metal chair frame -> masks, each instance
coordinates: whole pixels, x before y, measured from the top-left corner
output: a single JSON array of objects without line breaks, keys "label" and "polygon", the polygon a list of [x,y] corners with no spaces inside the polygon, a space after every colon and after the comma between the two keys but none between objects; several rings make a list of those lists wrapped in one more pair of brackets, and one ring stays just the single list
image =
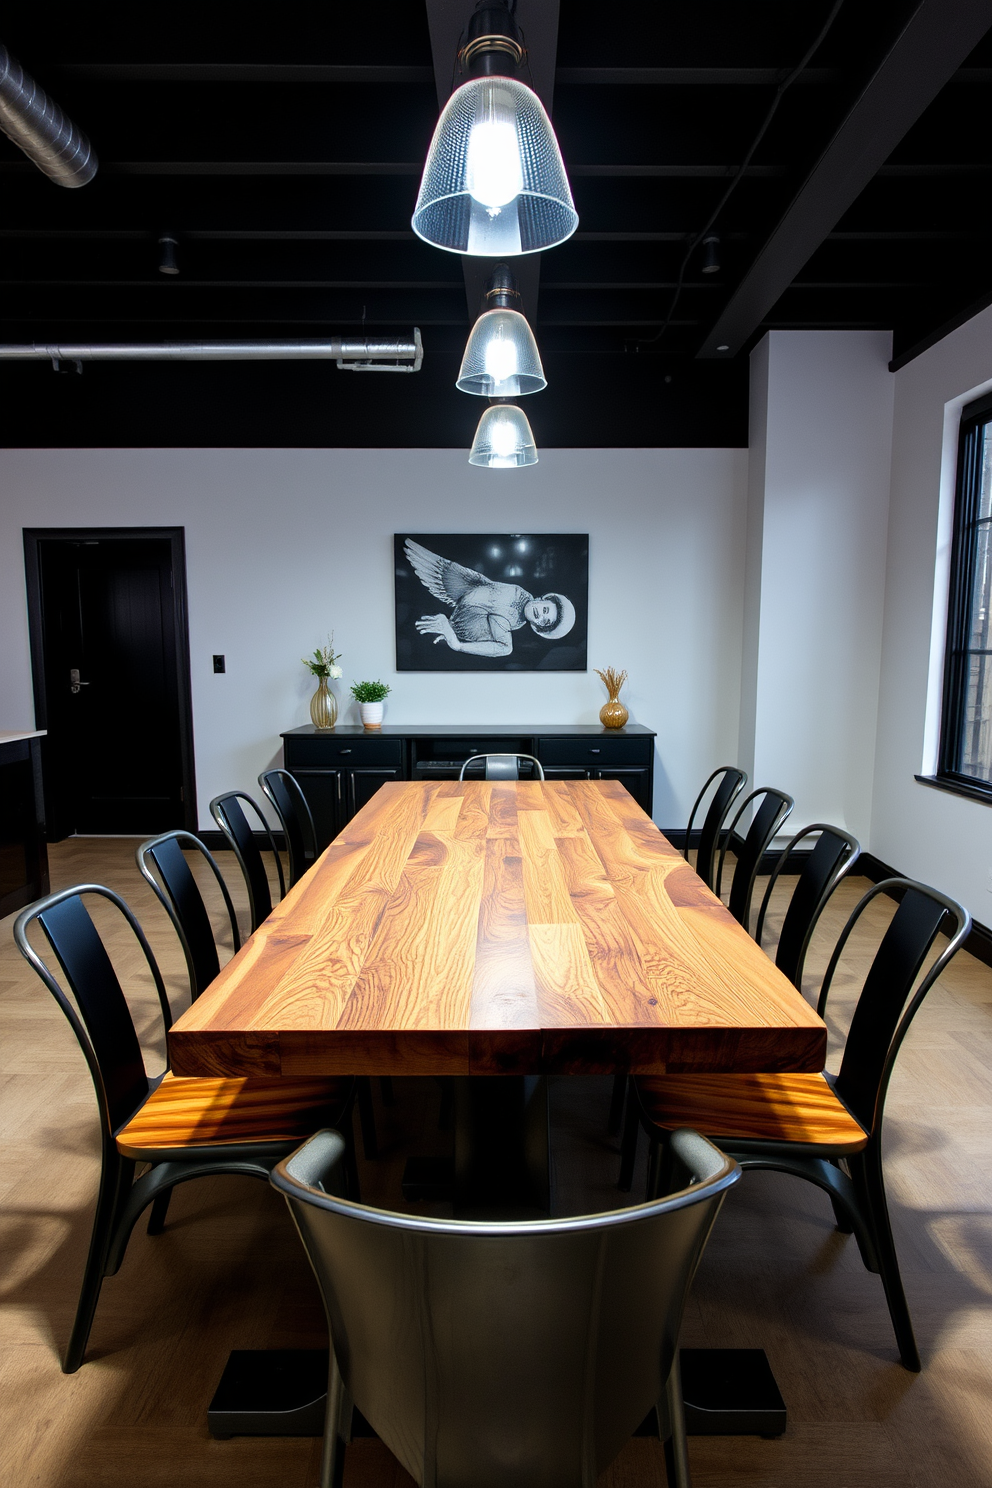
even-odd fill
[{"label": "metal chair frame", "polygon": [[726,855],[741,817],[760,796],[764,798],[756,809],[736,862],[729,898],[728,909],[738,921],[748,930],[753,891],[763,855],[794,807],[794,798],[773,787],[761,787],[750,793],[740,805],[726,834],[720,854],[714,891],[720,898]]},{"label": "metal chair frame", "polygon": [[[55,1000],[70,1025],[86,1060],[98,1105],[101,1139],[101,1173],[94,1221],[77,1310],[62,1367],[64,1373],[74,1373],[82,1364],[104,1277],[114,1275],[120,1268],[133,1227],[146,1207],[153,1205],[147,1232],[161,1233],[173,1187],[196,1177],[235,1173],[267,1180],[273,1165],[295,1147],[295,1140],[148,1150],[149,1170],[135,1181],[136,1160],[120,1155],[115,1138],[162,1081],[163,1076],[148,1077],[128,1004],[103,942],[83,902],[83,895],[94,895],[111,903],[122,915],[139,944],[154,982],[166,1033],[172,1025],[172,1013],[162,975],[141,926],[123,898],[104,886],[87,882],[49,895],[25,909],[17,918],[13,931],[16,945]],[[26,936],[34,921],[40,923],[76,1001],[75,1006]],[[342,1113],[350,1110],[350,1095]]]},{"label": "metal chair frame", "polygon": [[472,755],[463,763],[459,775],[459,781],[464,780],[466,771],[470,765],[480,760],[485,761],[485,780],[519,780],[519,761],[526,760],[532,762],[535,777],[541,781],[545,780],[544,770],[539,760],[531,754],[483,754]]},{"label": "metal chair frame", "polygon": [[805,959],[817,922],[833,892],[860,855],[860,843],[852,834],[828,824],[814,823],[797,833],[786,846],[774,867],[759,909],[754,937],[760,946],[766,916],[773,890],[791,855],[804,840],[816,833],[819,837],[801,870],[784,919],[776,950],[775,963],[800,991]]},{"label": "metal chair frame", "polygon": [[696,858],[695,871],[712,890],[714,861],[720,843],[721,829],[735,801],[748,781],[747,773],[735,766],[725,765],[714,770],[703,785],[692,808],[686,830],[683,854],[689,860],[691,834],[696,814],[711,784],[719,777],[723,777],[716,789],[703,821]]},{"label": "metal chair frame", "polygon": [[316,831],[311,810],[298,781],[287,769],[275,768],[258,775],[258,784],[275,811],[284,833],[289,857],[289,888],[294,887],[318,856]]},{"label": "metal chair frame", "polygon": [[288,1203],[322,1293],[331,1337],[327,1412],[321,1478],[322,1488],[340,1482],[354,1404],[423,1488],[452,1488],[469,1480],[490,1488],[512,1477],[517,1484],[588,1488],[649,1412],[657,1408],[670,1484],[688,1488],[689,1476],[678,1355],[678,1336],[686,1295],[723,1198],[740,1176],[739,1168],[697,1133],[685,1129],[672,1135],[672,1169],[685,1185],[667,1196],[635,1207],[574,1218],[507,1222],[432,1219],[368,1208],[340,1197],[341,1137],[331,1130],[320,1132],[274,1169],[270,1181]]},{"label": "metal chair frame", "polygon": [[280,899],[286,894],[286,882],[280,854],[273,831],[261,809],[251,796],[241,791],[231,791],[217,796],[210,803],[210,813],[227,839],[243,873],[248,893],[252,933],[272,911],[272,895],[262,853],[256,841],[254,832],[240,804],[235,809],[241,817],[240,823],[228,804],[232,802],[247,802],[260,822],[269,843],[277,869]]},{"label": "metal chair frame", "polygon": [[[839,1231],[854,1234],[866,1269],[880,1275],[903,1366],[918,1373],[921,1363],[899,1268],[885,1194],[881,1142],[885,1101],[896,1057],[920,1005],[971,931],[971,916],[959,903],[937,890],[903,877],[892,877],[873,886],[855,906],[834,949],[818,996],[817,1013],[823,1017],[836,968],[851,934],[867,907],[882,893],[901,901],[876,950],[851,1022],[839,1074],[824,1076],[834,1093],[866,1133],[867,1143],[861,1152],[844,1154],[830,1145],[766,1139],[721,1138],[719,1133],[710,1134],[743,1169],[767,1169],[788,1173],[817,1185],[829,1195]],[[652,1172],[664,1175],[664,1158],[658,1151],[669,1135],[654,1125],[637,1098],[629,1103],[628,1120],[643,1124],[652,1139]],[[913,991],[927,955],[948,917],[954,923],[947,944]]]},{"label": "metal chair frame", "polygon": [[[182,855],[183,848],[198,851],[210,866],[222,894],[232,934],[234,953],[240,949],[241,941],[236,913],[227,886],[216,861],[201,840],[193,834],[183,830],[174,830],[145,841],[136,850],[137,866],[168,915],[180,941],[187,964],[192,998],[196,999],[220,971],[213,931],[199,888]],[[185,878],[180,872],[178,863],[169,861],[171,854],[169,844],[174,844],[185,870]],[[191,916],[201,919],[198,910],[203,912],[200,924],[191,924]],[[203,929],[209,932],[209,946]],[[194,901],[189,898],[191,892],[197,897]]]}]

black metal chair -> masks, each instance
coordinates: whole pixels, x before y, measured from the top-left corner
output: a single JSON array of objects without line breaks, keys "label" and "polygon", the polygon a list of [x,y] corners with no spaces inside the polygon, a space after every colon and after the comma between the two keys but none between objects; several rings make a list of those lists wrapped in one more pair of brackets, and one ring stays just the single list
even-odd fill
[{"label": "black metal chair", "polygon": [[242,870],[248,892],[251,927],[253,933],[271,912],[273,906],[269,879],[261,849],[241,803],[248,803],[260,823],[274,857],[278,878],[280,899],[285,895],[286,886],[281,857],[271,827],[256,802],[244,792],[234,791],[215,797],[210,803],[210,813],[228,841]]},{"label": "black metal chair", "polygon": [[755,883],[763,856],[795,805],[792,797],[774,788],[758,788],[748,795],[737,810],[721,848],[714,892],[720,897],[726,855],[741,817],[749,807],[754,807],[753,816],[742,846],[736,854],[736,861],[728,902],[729,911],[745,928],[749,929],[751,903]]},{"label": "black metal chair", "polygon": [[[116,907],[139,945],[155,985],[165,1030],[171,1026],[171,1012],[162,975],[138,921],[122,898],[101,885],[84,884],[49,895],[24,911],[14,924],[17,947],[58,1003],[83,1051],[95,1089],[100,1116],[102,1163],[95,1217],[78,1306],[64,1362],[63,1372],[72,1373],[81,1366],[104,1277],[118,1272],[134,1224],[148,1204],[153,1204],[148,1233],[160,1233],[173,1186],[193,1178],[219,1174],[241,1174],[267,1179],[273,1165],[319,1127],[347,1119],[354,1091],[353,1079],[207,1078],[148,1077],[127,1001],[107,951],[82,899],[94,895]],[[39,923],[61,967],[72,1001],[28,938],[28,929]],[[345,1150],[345,1171],[354,1194],[358,1192],[353,1151]],[[134,1181],[136,1163],[150,1163],[150,1169]]]},{"label": "black metal chair", "polygon": [[240,949],[241,941],[235,910],[226,885],[217,863],[199,838],[187,831],[175,830],[145,841],[136,849],[136,861],[139,869],[168,915],[177,933],[187,962],[192,998],[198,997],[218,974],[220,967],[214,930],[200,889],[184,855],[184,850],[199,852],[212,870],[223,898],[229,920],[234,953]]},{"label": "black metal chair", "polygon": [[799,873],[779,935],[775,957],[775,965],[801,990],[804,963],[814,929],[827,902],[841,880],[850,870],[860,854],[860,845],[855,837],[841,829],[822,823],[814,823],[796,834],[787,845],[773,868],[758,914],[754,937],[760,946],[765,921],[773,890],[793,854],[805,840],[818,833],[818,840],[806,857]]},{"label": "black metal chair", "polygon": [[527,761],[532,765],[532,777],[543,782],[545,777],[542,765],[536,757],[528,754],[482,754],[471,755],[462,765],[458,780],[464,780],[468,767],[480,761],[485,761],[485,780],[519,780],[519,765],[521,761]]},{"label": "black metal chair", "polygon": [[311,811],[299,783],[288,770],[277,768],[258,775],[258,783],[275,811],[285,835],[289,861],[289,887],[293,887],[318,857],[316,833]]},{"label": "black metal chair", "polygon": [[[832,980],[842,953],[863,912],[879,895],[890,894],[901,899],[873,957],[851,1022],[839,1074],[674,1075],[635,1081],[627,1119],[642,1123],[652,1139],[651,1172],[664,1174],[663,1146],[670,1131],[690,1123],[704,1132],[744,1168],[765,1168],[789,1173],[818,1185],[829,1195],[840,1231],[855,1234],[866,1269],[880,1274],[903,1366],[915,1372],[921,1367],[890,1225],[883,1177],[881,1139],[885,1098],[899,1048],[922,1001],[969,934],[972,918],[960,904],[931,888],[905,878],[891,878],[872,887],[856,905],[838,941],[823,981],[817,1010],[823,1017]],[[940,931],[949,936],[948,942],[916,986],[925,961]]]},{"label": "black metal chair", "polygon": [[711,785],[717,782],[703,821],[696,853],[695,871],[711,890],[714,886],[714,871],[717,854],[721,845],[721,830],[734,802],[747,782],[747,773],[735,766],[723,766],[713,771],[702,787],[692,808],[686,830],[684,856],[689,859],[691,833],[696,815]]},{"label": "black metal chair", "polygon": [[354,1405],[422,1488],[589,1488],[650,1412],[657,1409],[671,1484],[689,1484],[678,1360],[678,1337],[686,1294],[724,1195],[739,1178],[739,1168],[693,1131],[678,1131],[671,1142],[676,1191],[646,1205],[578,1218],[506,1222],[439,1220],[372,1209],[341,1198],[343,1143],[336,1132],[324,1130],[275,1168],[270,1181],[287,1199],[324,1298],[332,1343],[321,1484],[338,1483]]}]

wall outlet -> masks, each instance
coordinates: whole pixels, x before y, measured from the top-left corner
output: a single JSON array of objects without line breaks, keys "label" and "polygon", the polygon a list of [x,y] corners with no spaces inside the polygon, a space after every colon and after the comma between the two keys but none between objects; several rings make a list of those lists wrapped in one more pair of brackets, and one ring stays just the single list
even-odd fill
[{"label": "wall outlet", "polygon": [[[218,674],[226,672],[226,659],[224,654],[213,654],[213,672]],[[990,876],[992,876],[992,870],[990,870]]]}]

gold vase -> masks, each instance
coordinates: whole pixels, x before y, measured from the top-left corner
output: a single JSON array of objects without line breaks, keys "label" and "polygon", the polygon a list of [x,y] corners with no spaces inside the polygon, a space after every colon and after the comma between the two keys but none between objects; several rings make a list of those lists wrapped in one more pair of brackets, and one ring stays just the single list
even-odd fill
[{"label": "gold vase", "polygon": [[627,677],[626,671],[618,673],[611,667],[604,672],[596,669],[608,691],[609,698],[600,711],[600,720],[605,729],[623,729],[629,718],[629,711],[619,700],[619,693]]},{"label": "gold vase", "polygon": [[321,676],[318,680],[318,687],[310,701],[310,714],[314,727],[319,730],[330,730],[335,727],[337,715],[337,702],[334,694],[329,690],[327,678]]}]

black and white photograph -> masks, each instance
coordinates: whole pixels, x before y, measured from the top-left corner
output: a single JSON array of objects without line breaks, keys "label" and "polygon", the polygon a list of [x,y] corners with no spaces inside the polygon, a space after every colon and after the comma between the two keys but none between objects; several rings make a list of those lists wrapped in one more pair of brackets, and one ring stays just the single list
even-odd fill
[{"label": "black and white photograph", "polygon": [[398,534],[394,537],[396,644],[396,671],[583,671],[587,670],[588,534]]}]

